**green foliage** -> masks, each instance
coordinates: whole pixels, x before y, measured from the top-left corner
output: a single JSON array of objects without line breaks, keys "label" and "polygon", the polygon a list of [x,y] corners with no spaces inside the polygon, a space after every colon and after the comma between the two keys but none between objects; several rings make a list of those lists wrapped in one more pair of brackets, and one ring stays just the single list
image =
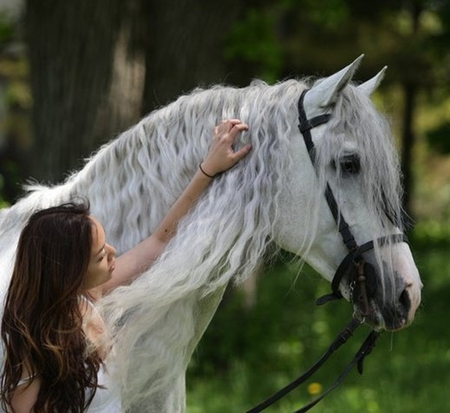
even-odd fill
[{"label": "green foliage", "polygon": [[5,199],[4,195],[3,194],[4,184],[4,179],[3,175],[0,174],[0,209],[9,206],[9,204]]},{"label": "green foliage", "polygon": [[274,29],[277,19],[277,13],[268,13],[260,9],[249,9],[242,21],[236,23],[229,36],[225,53],[226,59],[241,59],[249,63],[255,67],[255,75],[265,80],[270,83],[275,81],[279,78],[283,64],[281,47],[278,43]]},{"label": "green foliage", "polygon": [[[344,301],[331,303],[324,307],[315,307],[314,299],[328,291],[329,285],[306,267],[298,277],[299,266],[280,264],[262,277],[259,284],[258,301],[253,309],[244,309],[242,293],[234,293],[219,310],[201,342],[188,375],[188,413],[212,412],[216,413],[243,412],[254,406],[297,377],[318,359],[336,335],[349,320],[351,313],[350,305]],[[412,412],[440,413],[449,409],[445,390],[450,386],[450,348],[447,341],[445,316],[448,312],[448,297],[450,293],[450,259],[447,254],[450,247],[447,237],[447,243],[424,248],[420,242],[413,250],[425,287],[423,294],[423,305],[413,325],[404,331],[383,334],[372,354],[366,359],[363,377],[352,371],[340,388],[325,399],[313,410],[318,413],[347,413],[364,411],[369,413]],[[327,388],[351,359],[368,331],[364,326],[317,374],[310,384],[297,389],[273,407],[271,411],[291,413],[314,398],[314,388]]]},{"label": "green foliage", "polygon": [[[350,9],[347,3],[341,0],[325,0],[320,2],[320,4],[315,0],[309,0],[302,2],[301,7],[310,20],[316,24],[328,30],[339,30],[346,22],[350,16]],[[293,7],[301,5],[297,2],[293,1],[291,3]]]},{"label": "green foliage", "polygon": [[431,149],[442,154],[450,154],[450,122],[447,122],[434,129],[427,132],[426,138]]},{"label": "green foliage", "polygon": [[14,24],[9,17],[4,14],[0,13],[0,43],[5,43],[11,40],[14,36],[15,28]]}]

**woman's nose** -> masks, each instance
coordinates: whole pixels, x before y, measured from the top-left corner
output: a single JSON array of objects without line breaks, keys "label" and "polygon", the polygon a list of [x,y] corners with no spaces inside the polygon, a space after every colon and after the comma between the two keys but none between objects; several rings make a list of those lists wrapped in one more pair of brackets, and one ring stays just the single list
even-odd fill
[{"label": "woman's nose", "polygon": [[115,257],[117,252],[115,248],[109,244],[106,244],[107,251],[109,259],[111,259]]}]

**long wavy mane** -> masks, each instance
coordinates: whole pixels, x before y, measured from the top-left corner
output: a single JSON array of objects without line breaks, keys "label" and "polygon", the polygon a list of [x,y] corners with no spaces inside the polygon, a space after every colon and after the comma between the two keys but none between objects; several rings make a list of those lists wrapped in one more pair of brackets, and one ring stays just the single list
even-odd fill
[{"label": "long wavy mane", "polygon": [[[180,225],[176,236],[158,262],[130,286],[116,290],[105,302],[112,325],[121,325],[122,318],[126,313],[127,326],[116,331],[117,342],[115,346],[120,372],[128,371],[122,384],[126,389],[125,402],[135,405],[151,396],[167,400],[171,398],[166,394],[156,396],[185,369],[191,353],[214,312],[224,288],[230,280],[241,281],[252,273],[270,242],[277,215],[277,198],[285,182],[284,168],[289,161],[288,146],[292,128],[296,128],[294,107],[303,86],[294,80],[271,87],[261,82],[254,82],[250,87],[240,90],[218,87],[209,90],[197,91],[150,116],[138,129],[148,133],[154,129],[147,125],[158,125],[160,133],[155,133],[151,138],[152,153],[157,152],[159,159],[154,162],[149,159],[143,169],[154,180],[146,185],[151,188],[161,188],[163,182],[178,182],[173,193],[169,187],[164,198],[156,201],[156,211],[166,210],[187,183],[205,153],[213,126],[222,118],[236,117],[251,122],[251,132],[243,137],[243,144],[251,140],[255,154],[215,181],[193,211]],[[189,146],[179,139],[179,135],[195,137]],[[136,211],[129,212],[132,221],[136,226]],[[143,195],[136,192],[130,194],[130,199]],[[130,218],[124,216],[120,218],[126,225]],[[166,142],[172,139],[178,142],[175,146]],[[119,226],[112,231],[121,231]]]}]

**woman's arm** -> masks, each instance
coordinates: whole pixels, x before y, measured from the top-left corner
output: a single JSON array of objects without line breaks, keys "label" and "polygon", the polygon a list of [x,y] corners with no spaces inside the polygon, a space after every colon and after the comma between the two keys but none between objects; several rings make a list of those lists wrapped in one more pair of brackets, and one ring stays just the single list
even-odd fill
[{"label": "woman's arm", "polygon": [[210,183],[215,175],[230,168],[246,156],[251,149],[251,145],[247,145],[238,151],[234,151],[233,144],[237,136],[243,131],[248,130],[248,126],[236,119],[223,122],[215,128],[215,134],[207,156],[189,184],[167,214],[153,234],[135,247],[117,258],[112,279],[100,286],[102,295],[120,285],[126,284],[149,267],[163,252],[167,244],[174,235],[179,222],[189,211]]}]

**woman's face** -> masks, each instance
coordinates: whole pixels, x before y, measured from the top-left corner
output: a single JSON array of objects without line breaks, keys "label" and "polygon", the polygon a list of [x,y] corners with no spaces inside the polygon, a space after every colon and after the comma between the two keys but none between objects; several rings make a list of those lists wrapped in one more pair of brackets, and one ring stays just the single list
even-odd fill
[{"label": "woman's face", "polygon": [[90,218],[93,222],[92,229],[92,247],[90,260],[83,284],[83,289],[88,290],[103,284],[110,279],[115,268],[115,262],[116,250],[110,245],[106,243],[104,230],[102,226],[92,215]]}]

